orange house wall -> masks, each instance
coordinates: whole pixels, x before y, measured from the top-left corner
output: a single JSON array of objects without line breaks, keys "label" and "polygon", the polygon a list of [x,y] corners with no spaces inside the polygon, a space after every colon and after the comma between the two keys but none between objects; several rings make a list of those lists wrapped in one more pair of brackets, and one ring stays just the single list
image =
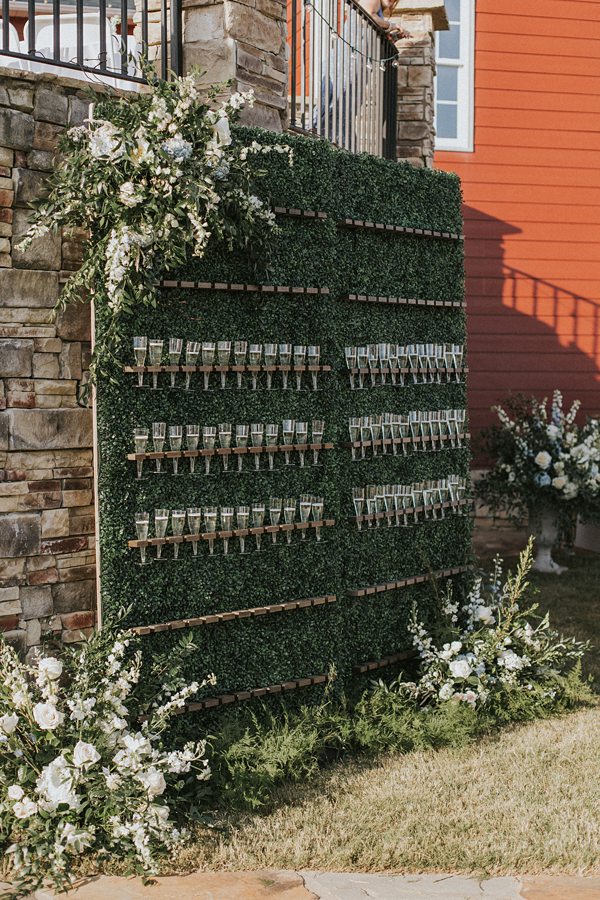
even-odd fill
[{"label": "orange house wall", "polygon": [[470,375],[469,401],[472,433],[496,420],[489,408],[515,390],[544,396],[558,386],[568,399],[581,398],[585,412],[600,413],[600,2],[594,0],[477,0],[475,52],[475,128],[473,153],[436,152],[435,166],[458,174],[463,179]]}]

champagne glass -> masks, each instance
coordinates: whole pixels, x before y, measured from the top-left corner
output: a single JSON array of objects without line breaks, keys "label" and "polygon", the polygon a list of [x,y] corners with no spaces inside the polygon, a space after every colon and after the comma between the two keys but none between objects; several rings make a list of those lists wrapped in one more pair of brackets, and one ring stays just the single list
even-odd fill
[{"label": "champagne glass", "polygon": [[[295,498],[285,498],[283,504],[284,521],[286,525],[293,525],[295,521],[296,516],[297,502]],[[291,544],[292,536],[292,529],[289,529],[286,534],[287,544]]]},{"label": "champagne glass", "polygon": [[351,371],[357,367],[357,347],[353,346],[345,347],[345,358],[346,364],[349,370],[350,384],[351,389],[355,389],[354,373]]},{"label": "champagne glass", "polygon": [[[215,342],[206,341],[201,344],[202,364],[204,366],[213,366],[215,362],[216,345]],[[210,389],[210,377],[211,371],[204,371],[204,390],[207,391]]]},{"label": "champagne glass", "polygon": [[[236,427],[236,447],[247,448],[249,440],[249,426],[246,424],[238,424]],[[243,468],[243,454],[238,454],[238,472],[242,472]]]},{"label": "champagne glass", "polygon": [[[281,518],[283,506],[283,499],[271,497],[269,501],[269,508],[270,524],[273,526],[278,526]],[[277,539],[277,531],[272,531],[272,543],[276,545]]]},{"label": "champagne glass", "polygon": [[[146,512],[138,512],[135,517],[135,523],[137,540],[142,541],[147,541],[148,537],[149,523],[149,514]],[[147,561],[146,558],[146,546],[140,546],[141,565],[145,565]]]},{"label": "champagne glass", "polygon": [[[168,430],[170,450],[181,452],[183,435],[183,426],[169,426]],[[174,456],[172,460],[173,466],[173,474],[178,476],[178,458]]]},{"label": "champagne glass", "polygon": [[359,371],[359,389],[364,388],[364,374],[363,370],[367,368],[369,364],[369,352],[367,346],[359,346],[357,349],[357,360]]},{"label": "champagne glass", "polygon": [[[163,453],[166,434],[166,422],[154,422],[152,426],[153,442],[153,451],[156,453]],[[158,456],[155,461],[156,469],[156,473],[161,474],[161,460]]]},{"label": "champagne glass", "polygon": [[209,555],[214,555],[214,545],[216,537],[217,511],[218,513],[217,506],[208,506],[204,508],[204,520],[205,532],[208,536],[209,550]]},{"label": "champagne glass", "polygon": [[[283,367],[288,367],[291,365],[293,348],[291,343],[279,343],[279,364]],[[285,369],[282,369],[282,384],[283,390],[287,390],[288,386],[288,381],[289,371]]]},{"label": "champagne glass", "polygon": [[[308,438],[308,422],[296,422],[296,442],[300,445],[306,445]],[[305,461],[305,449],[299,449],[300,467],[304,467]]]},{"label": "champagne glass", "polygon": [[[161,366],[164,341],[159,339],[150,339],[149,344],[149,366]],[[157,389],[158,381],[158,373],[154,372],[152,376],[153,380],[153,389]]]},{"label": "champagne glass", "polygon": [[274,464],[274,456],[278,443],[279,425],[276,423],[271,423],[265,425],[265,437],[267,448],[269,470],[273,470]]},{"label": "champagne glass", "polygon": [[405,385],[406,375],[405,371],[408,367],[409,359],[406,345],[397,345],[398,362],[399,372],[399,381],[401,385]]},{"label": "champagne glass", "polygon": [[360,531],[362,528],[362,524],[360,517],[363,515],[365,502],[365,489],[360,487],[352,487],[352,493],[353,501],[358,528]]},{"label": "champagne glass", "polygon": [[[312,518],[315,523],[320,523],[323,521],[324,505],[324,497],[312,497]],[[315,529],[317,542],[321,542],[321,525],[316,525]]]},{"label": "champagne glass", "polygon": [[[179,366],[183,345],[183,340],[178,338],[169,338],[169,362],[171,366]],[[175,387],[176,372],[170,372],[170,384],[171,388]]]},{"label": "champagne glass", "polygon": [[371,416],[371,434],[373,445],[373,456],[377,456],[377,442],[381,440],[382,434],[382,416]]},{"label": "champagne glass", "polygon": [[[174,536],[182,536],[186,518],[186,509],[178,509],[171,512],[171,522],[172,532]],[[179,544],[177,541],[174,545],[174,559],[178,560],[179,550]]]},{"label": "champagne glass", "polygon": [[[289,446],[293,444],[295,426],[295,421],[291,419],[284,419],[282,425],[283,444]],[[285,452],[285,465],[290,465],[290,451],[286,449]]]},{"label": "champagne glass", "polygon": [[[262,354],[262,344],[253,344],[251,343],[248,350],[249,364],[254,367],[260,366]],[[257,371],[252,371],[252,390],[257,390]]]},{"label": "champagne glass", "polygon": [[[312,443],[317,445],[322,444],[325,424],[324,420],[313,419],[311,423],[311,435]],[[313,465],[318,465],[318,460],[319,450],[313,448]]]},{"label": "champagne glass", "polygon": [[370,416],[363,416],[360,421],[361,423],[360,429],[361,433],[361,458],[365,459],[366,453],[366,447],[372,440],[372,435],[371,426],[372,420]]},{"label": "champagne glass", "polygon": [[[308,366],[318,366],[320,362],[320,346],[316,345],[309,345],[307,349]],[[313,370],[312,375],[313,391],[318,391],[318,372]]]},{"label": "champagne glass", "polygon": [[[235,511],[233,507],[221,507],[220,514],[221,530],[224,532],[231,532],[232,528]],[[228,555],[229,543],[229,536],[225,535],[223,538],[223,551],[224,555]]]},{"label": "champagne glass", "polygon": [[[250,427],[250,431],[252,446],[256,448],[262,447],[264,436],[264,424],[260,423],[252,423]],[[261,453],[254,454],[255,469],[257,472],[260,468],[260,459]]]},{"label": "champagne glass", "polygon": [[[221,448],[227,449],[231,447],[232,435],[232,425],[229,423],[222,423],[218,425],[219,442]],[[222,456],[223,470],[225,471],[229,471],[229,454],[225,454]]]},{"label": "champagne glass", "polygon": [[387,455],[388,444],[393,441],[392,426],[392,415],[389,413],[384,413],[381,418],[382,422],[382,453]]},{"label": "champagne glass", "polygon": [[[135,454],[144,454],[146,453],[149,436],[149,432],[147,427],[136,427],[134,430],[134,438]],[[137,470],[137,477],[139,480],[142,476],[143,466],[143,459],[136,460]]]},{"label": "champagne glass", "polygon": [[[265,503],[256,503],[252,505],[252,528],[261,528],[264,526],[265,512]],[[256,546],[256,552],[261,552],[262,533],[260,533],[255,534]]]},{"label": "champagne glass", "polygon": [[382,386],[386,384],[387,373],[389,365],[389,343],[378,343],[378,353],[381,381]]},{"label": "champagne glass", "polygon": [[[349,428],[350,440],[352,444],[360,441],[361,437],[361,417],[349,417]],[[353,445],[351,449],[352,460],[356,460],[356,449]]]},{"label": "champagne glass", "polygon": [[[234,362],[236,366],[245,366],[246,362],[248,346],[247,341],[234,341]],[[237,371],[237,388],[241,390],[243,379],[243,371]]]},{"label": "champagne glass", "polygon": [[[191,424],[186,426],[186,448],[188,451],[195,452],[198,450],[200,431],[200,426],[196,424]],[[189,459],[190,467],[190,474],[195,474],[195,464],[196,458],[192,455]]]},{"label": "champagne glass", "polygon": [[[196,366],[201,347],[200,341],[186,341],[186,351],[185,364],[189,367]],[[191,372],[186,372],[185,390],[189,390],[191,383]]]},{"label": "champagne glass", "polygon": [[[247,530],[250,516],[250,506],[238,506],[236,514],[236,525],[238,530]],[[245,553],[245,535],[239,535],[240,549],[241,554]]]},{"label": "champagne glass", "polygon": [[399,364],[398,344],[388,344],[388,359],[390,370],[391,383],[394,387],[397,383]]},{"label": "champagne glass", "polygon": [[[300,498],[299,509],[301,523],[307,523],[310,517],[312,506],[312,496],[303,493]],[[302,529],[301,534],[301,539],[306,540],[306,529]]]},{"label": "champagne glass", "polygon": [[371,386],[375,388],[377,381],[377,374],[379,366],[379,347],[376,343],[367,345],[368,359],[368,365],[370,372]]},{"label": "champagne glass", "polygon": [[[191,535],[198,536],[200,532],[202,513],[202,509],[199,507],[192,507],[187,509],[187,514],[188,528]],[[193,555],[197,557],[199,540],[194,540],[192,543]]]},{"label": "champagne glass", "polygon": [[[203,426],[202,431],[203,445],[203,449],[208,450],[214,450],[215,447],[217,430],[215,426]],[[204,459],[205,463],[205,474],[210,475],[211,455],[206,455]]]},{"label": "champagne glass", "polygon": [[367,515],[369,518],[368,525],[372,528],[375,513],[377,512],[377,485],[367,485],[365,491],[365,496],[367,511]]},{"label": "champagne glass", "polygon": [[[144,336],[137,336],[133,338],[133,345],[135,362],[136,366],[144,367],[147,353],[148,342],[148,338]],[[143,386],[144,372],[138,372],[138,388]]]},{"label": "champagne glass", "polygon": [[[306,358],[306,351],[307,349],[305,345],[295,345],[293,349],[293,358],[295,367],[304,367]],[[302,371],[296,372],[296,387],[297,391],[301,391],[302,379]]]},{"label": "champagne glass", "polygon": [[[219,341],[217,344],[217,353],[218,365],[222,367],[228,367],[230,364],[232,346],[231,341]],[[226,385],[227,371],[221,371],[221,389],[225,389]]]},{"label": "champagne glass", "polygon": [[[265,366],[270,368],[275,366],[277,355],[277,344],[273,343],[264,343],[264,358]],[[267,370],[267,390],[271,390],[272,384],[272,372]]]},{"label": "champagne glass", "polygon": [[401,416],[398,414],[391,414],[390,418],[391,424],[391,428],[392,450],[394,455],[397,455],[398,443],[401,438]]},{"label": "champagne glass", "polygon": [[384,499],[385,509],[388,527],[392,526],[392,515],[395,509],[394,492],[394,487],[391,483],[384,485]]},{"label": "champagne glass", "polygon": [[[376,490],[376,508],[378,513],[382,513],[385,512],[385,485],[377,485]],[[377,528],[381,526],[381,518],[378,517],[376,521]]]},{"label": "champagne glass", "polygon": [[[158,508],[160,509],[155,509],[154,528],[155,532],[155,538],[164,539],[166,534],[170,512],[168,509]],[[159,560],[162,558],[162,544],[157,544],[156,551],[156,559]]]}]

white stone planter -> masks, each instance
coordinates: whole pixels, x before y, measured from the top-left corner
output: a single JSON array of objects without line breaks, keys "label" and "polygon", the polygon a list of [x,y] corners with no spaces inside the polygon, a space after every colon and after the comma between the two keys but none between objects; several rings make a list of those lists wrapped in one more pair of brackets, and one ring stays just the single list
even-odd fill
[{"label": "white stone planter", "polygon": [[534,571],[559,575],[567,571],[567,567],[561,566],[552,559],[552,551],[556,543],[558,535],[558,523],[556,514],[548,509],[530,515],[531,532],[535,538],[535,543],[534,547],[535,557],[532,568]]},{"label": "white stone planter", "polygon": [[590,551],[600,553],[600,524],[589,522],[585,522],[578,518],[575,540],[575,546],[581,549]]}]

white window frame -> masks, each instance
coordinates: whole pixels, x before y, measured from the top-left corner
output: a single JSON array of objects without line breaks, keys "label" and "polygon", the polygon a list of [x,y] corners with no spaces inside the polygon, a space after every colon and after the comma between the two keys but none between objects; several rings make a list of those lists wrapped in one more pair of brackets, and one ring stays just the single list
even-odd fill
[{"label": "white window frame", "polygon": [[[475,0],[460,0],[461,27],[460,32],[460,59],[452,59],[441,57],[438,52],[439,40],[436,45],[436,65],[454,66],[458,69],[457,86],[457,138],[443,138],[435,136],[435,149],[440,150],[467,152],[474,152],[474,85],[475,79],[474,64],[475,28]],[[436,77],[434,96],[435,110],[437,110],[437,79]]]}]

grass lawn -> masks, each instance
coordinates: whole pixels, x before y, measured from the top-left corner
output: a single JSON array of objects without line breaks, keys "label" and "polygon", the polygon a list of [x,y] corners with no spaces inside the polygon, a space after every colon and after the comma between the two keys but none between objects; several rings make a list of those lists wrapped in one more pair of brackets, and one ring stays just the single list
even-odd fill
[{"label": "grass lawn", "polygon": [[[419,752],[384,758],[375,763],[346,762],[328,770],[306,786],[284,786],[278,792],[274,809],[267,814],[236,816],[220,830],[199,832],[197,841],[172,862],[176,869],[237,869],[272,868],[406,872],[440,871],[493,874],[600,873],[600,705],[565,716],[509,729],[466,748]],[[573,570],[560,577],[533,575],[542,612],[548,610],[557,629],[595,643],[585,663],[600,687],[600,559],[582,555],[566,560]]]}]

